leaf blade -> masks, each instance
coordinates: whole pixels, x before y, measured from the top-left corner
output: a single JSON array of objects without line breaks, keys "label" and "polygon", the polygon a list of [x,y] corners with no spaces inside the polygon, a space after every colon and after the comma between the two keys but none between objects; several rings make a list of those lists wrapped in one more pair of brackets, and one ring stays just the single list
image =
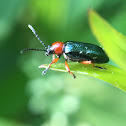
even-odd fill
[{"label": "leaf blade", "polygon": [[113,61],[123,69],[125,69],[126,71],[126,64],[125,66],[126,58],[125,59],[126,51],[126,37],[117,31],[106,21],[101,17],[94,11],[90,9],[88,14],[89,22],[91,28],[93,33],[97,39],[101,44],[104,48],[106,52]]},{"label": "leaf blade", "polygon": [[[114,66],[113,66],[106,64],[94,64],[101,67],[106,68],[106,70],[102,69],[104,70],[97,68],[91,66],[93,65],[84,65],[79,63],[73,62],[71,63],[69,63],[69,68],[70,66],[71,72],[72,72],[80,74],[92,76],[92,77],[97,78],[101,80],[105,81],[125,91],[126,91],[126,75],[125,71],[121,69]],[[65,65],[62,63],[55,63],[57,64],[53,64],[50,69],[63,72],[67,72],[65,68]],[[40,67],[38,68],[45,68],[49,65],[46,64],[44,65],[43,65]]]}]

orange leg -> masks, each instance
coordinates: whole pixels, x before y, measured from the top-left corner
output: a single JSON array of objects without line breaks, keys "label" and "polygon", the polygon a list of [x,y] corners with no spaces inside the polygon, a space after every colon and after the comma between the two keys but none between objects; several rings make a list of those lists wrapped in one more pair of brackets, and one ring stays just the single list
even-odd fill
[{"label": "orange leg", "polygon": [[94,66],[94,65],[92,61],[84,61],[80,62],[80,63],[88,65],[88,64],[92,64],[93,68]]},{"label": "orange leg", "polygon": [[60,59],[58,58],[57,58],[53,60],[49,65],[42,73],[42,75],[47,73],[46,72],[51,66],[51,64],[55,63]]},{"label": "orange leg", "polygon": [[67,63],[67,61],[65,61],[65,67],[68,72],[72,75],[73,75],[74,79],[75,78],[77,77],[71,72],[70,71],[69,67]]},{"label": "orange leg", "polygon": [[53,54],[52,57],[53,61],[55,58],[55,54]]},{"label": "orange leg", "polygon": [[93,62],[91,61],[84,61],[80,62],[80,63],[88,65],[88,64],[92,64],[92,66],[98,68],[102,69],[106,69],[107,68],[103,68],[98,66],[94,66]]}]

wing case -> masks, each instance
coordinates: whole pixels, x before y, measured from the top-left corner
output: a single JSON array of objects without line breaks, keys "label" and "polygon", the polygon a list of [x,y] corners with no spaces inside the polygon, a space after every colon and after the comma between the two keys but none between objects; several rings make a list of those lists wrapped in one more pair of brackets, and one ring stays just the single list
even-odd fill
[{"label": "wing case", "polygon": [[107,63],[109,60],[108,56],[107,56],[102,48],[96,45],[82,42],[72,41],[68,41],[64,43],[66,44],[65,45],[64,52],[67,58],[73,61],[77,61],[79,62],[87,60],[92,61],[94,63]]}]

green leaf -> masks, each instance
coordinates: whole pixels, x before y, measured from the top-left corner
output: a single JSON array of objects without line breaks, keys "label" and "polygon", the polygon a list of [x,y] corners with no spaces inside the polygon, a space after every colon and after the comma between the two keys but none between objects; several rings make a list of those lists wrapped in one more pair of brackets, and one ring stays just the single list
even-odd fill
[{"label": "green leaf", "polygon": [[[97,66],[102,67],[107,69],[105,70],[106,69],[102,69],[96,68],[91,65],[85,65],[75,62],[73,62],[68,64],[71,70],[71,72],[77,73],[79,74],[88,75],[105,81],[112,84],[113,85],[125,91],[126,91],[126,72],[123,70],[114,66],[113,66],[106,64],[94,64]],[[50,69],[58,71],[67,72],[65,68],[65,64],[63,63],[55,63],[57,64],[53,64]],[[45,68],[49,65],[45,64],[47,65],[42,65],[38,67],[40,68]]]},{"label": "green leaf", "polygon": [[89,20],[90,25],[93,33],[97,39],[104,48],[109,57],[119,66],[123,69],[126,70],[126,36],[123,35],[117,31],[108,23],[94,11],[90,9],[88,14]]}]

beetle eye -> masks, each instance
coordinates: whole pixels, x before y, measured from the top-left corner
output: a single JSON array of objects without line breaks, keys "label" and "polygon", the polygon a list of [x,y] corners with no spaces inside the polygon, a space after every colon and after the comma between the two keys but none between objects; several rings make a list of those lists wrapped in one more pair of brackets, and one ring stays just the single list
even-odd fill
[{"label": "beetle eye", "polygon": [[48,48],[45,54],[47,56],[54,53],[54,52],[53,48],[49,45],[48,44]]}]

